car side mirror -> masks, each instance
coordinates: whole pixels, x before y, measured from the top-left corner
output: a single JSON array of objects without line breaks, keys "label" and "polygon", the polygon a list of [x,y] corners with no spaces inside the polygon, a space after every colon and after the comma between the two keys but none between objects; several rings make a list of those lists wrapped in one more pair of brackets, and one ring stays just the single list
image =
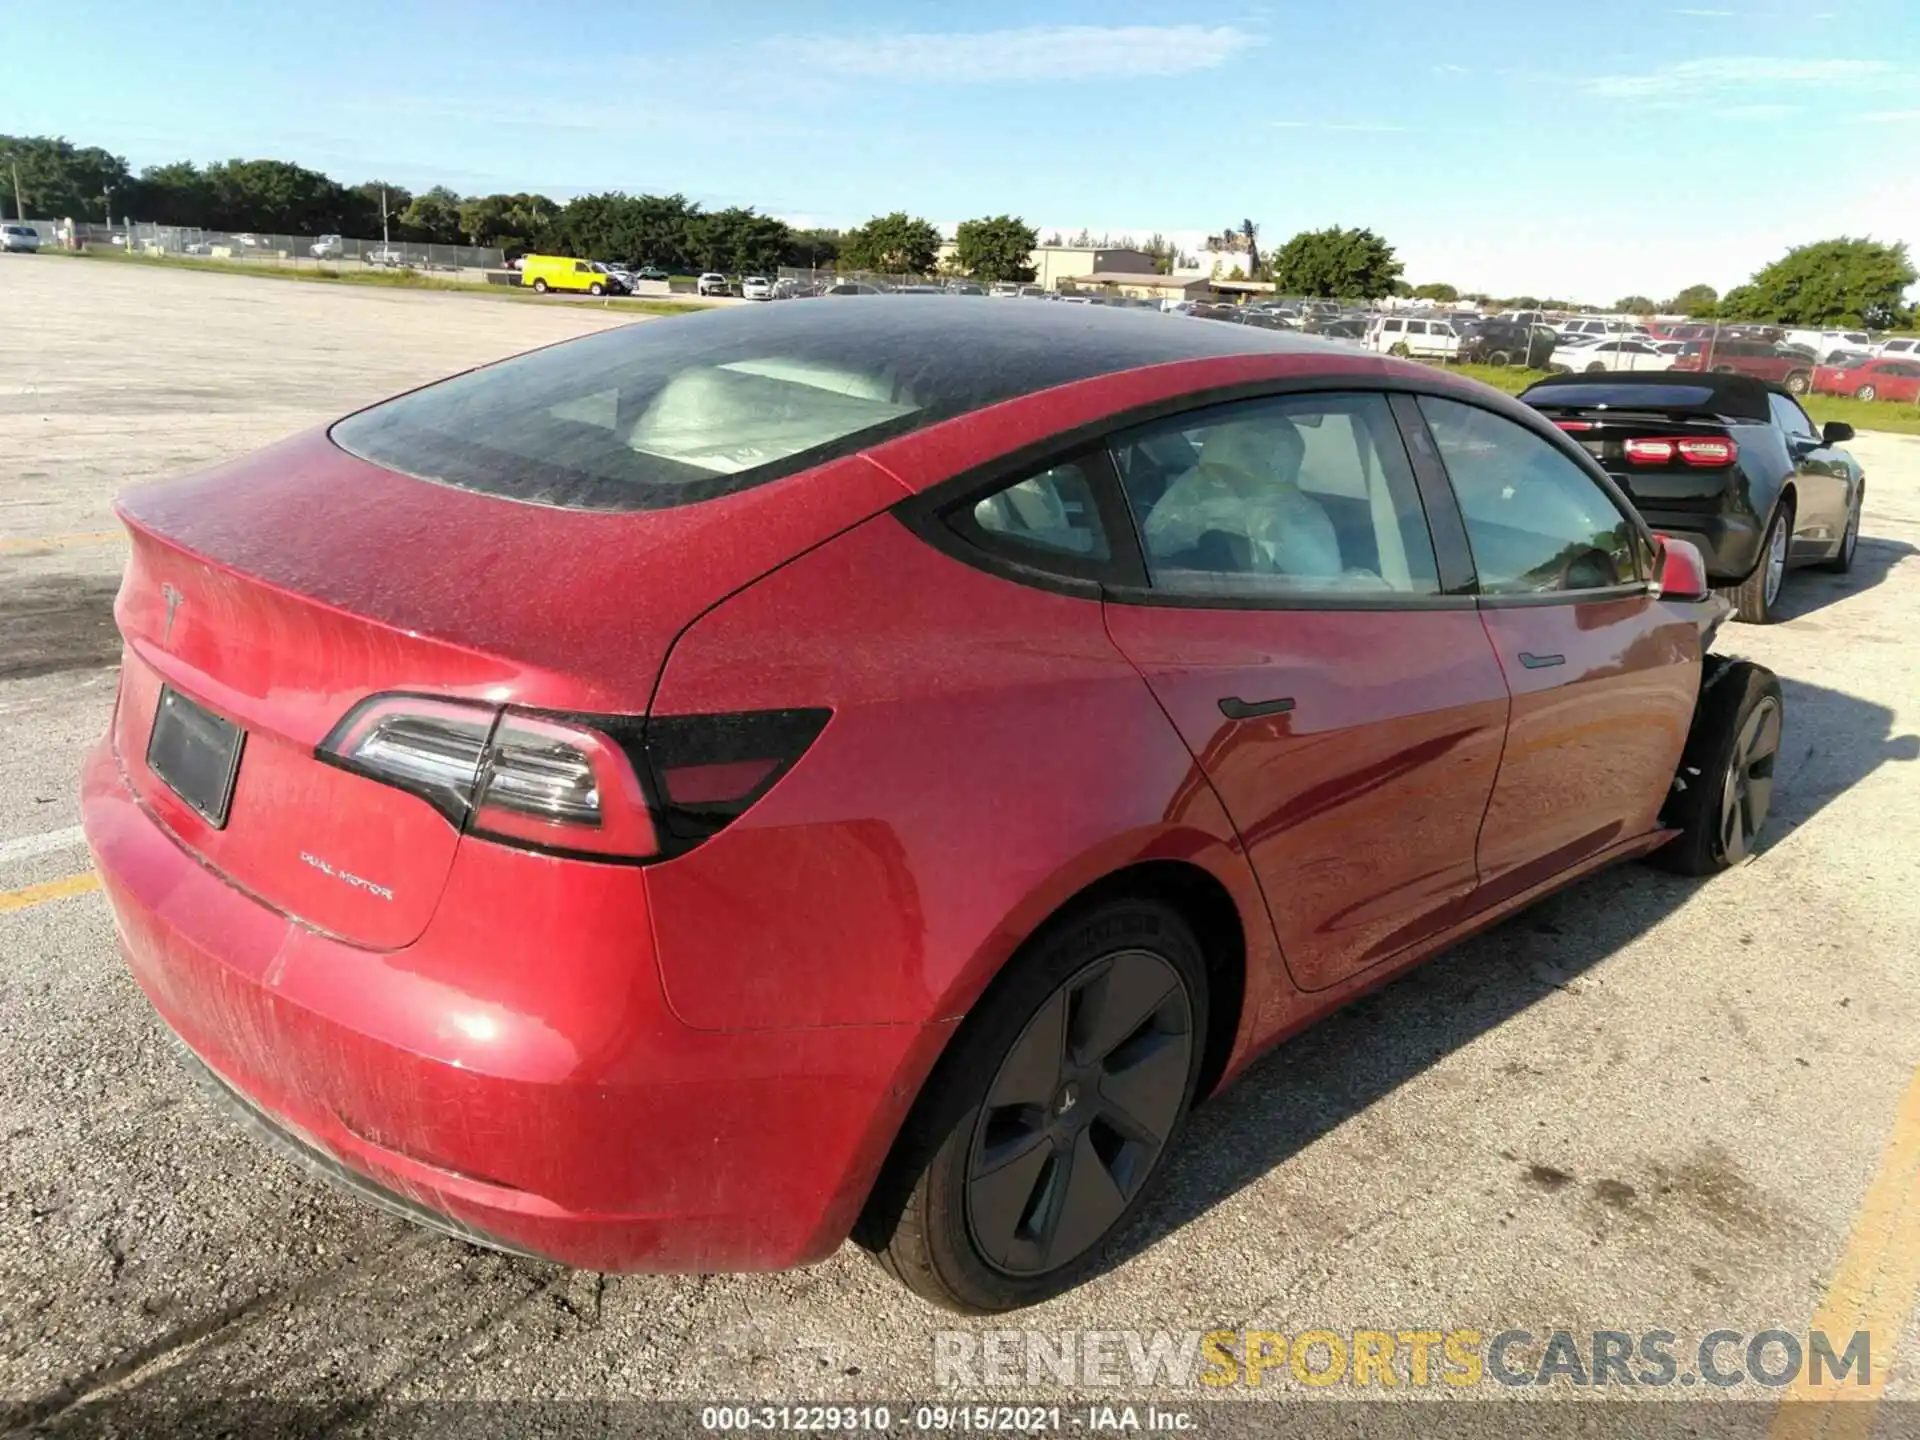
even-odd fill
[{"label": "car side mirror", "polygon": [[1856,437],[1853,425],[1843,421],[1829,421],[1823,425],[1821,433],[1821,444],[1829,446],[1846,442]]},{"label": "car side mirror", "polygon": [[1683,602],[1706,600],[1712,593],[1704,559],[1699,549],[1691,541],[1663,535],[1656,535],[1655,571],[1659,598]]}]

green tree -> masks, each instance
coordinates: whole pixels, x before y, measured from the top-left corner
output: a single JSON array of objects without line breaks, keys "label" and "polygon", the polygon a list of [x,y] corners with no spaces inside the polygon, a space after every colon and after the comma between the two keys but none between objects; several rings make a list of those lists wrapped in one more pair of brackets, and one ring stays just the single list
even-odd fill
[{"label": "green tree", "polygon": [[899,211],[883,216],[875,216],[863,225],[845,233],[840,260],[850,268],[880,271],[884,273],[925,275],[934,271],[940,238],[936,227],[929,221]]},{"label": "green tree", "polygon": [[185,161],[145,168],[135,183],[134,214],[155,224],[184,227],[204,227],[211,205],[211,194],[204,175],[195,164]]},{"label": "green tree", "polygon": [[1710,285],[1699,283],[1683,288],[1661,307],[1665,313],[1680,314],[1697,319],[1713,317],[1720,297],[1716,289]]},{"label": "green tree", "polygon": [[841,254],[843,235],[838,229],[815,229],[792,230],[784,263],[797,268],[833,270]]},{"label": "green tree", "polygon": [[285,161],[236,159],[207,166],[204,175],[211,210],[202,224],[216,230],[261,232],[299,236],[339,231],[348,206],[346,189],[324,174]]},{"label": "green tree", "polygon": [[488,196],[468,198],[460,207],[460,230],[468,244],[500,249],[512,255],[557,248],[550,234],[563,207],[543,195],[522,193],[512,194],[497,193]]},{"label": "green tree", "polygon": [[1843,237],[1793,248],[1785,256],[1758,271],[1748,283],[1728,292],[1719,305],[1719,318],[1809,327],[1897,324],[1904,313],[1903,292],[1917,280],[1905,243],[1886,244],[1868,239]]},{"label": "green tree", "polygon": [[[19,200],[28,218],[94,220],[106,218],[109,207],[114,214],[125,214],[135,195],[125,160],[97,147],[77,147],[62,137],[0,135],[0,201],[10,216],[15,206],[14,174],[18,172]],[[106,198],[109,188],[113,193],[110,207]]]},{"label": "green tree", "polygon": [[417,242],[448,245],[461,244],[460,207],[463,199],[445,186],[436,186],[410,200],[398,216],[400,232],[404,238]]},{"label": "green tree", "polygon": [[1037,231],[1018,217],[1003,214],[964,221],[957,226],[955,259],[963,272],[980,281],[1032,281],[1036,272],[1029,263],[1037,242]]},{"label": "green tree", "polygon": [[1630,295],[1616,301],[1613,307],[1614,312],[1639,315],[1651,315],[1656,313],[1659,307],[1653,299],[1640,295]]},{"label": "green tree", "polygon": [[414,198],[409,190],[400,186],[373,180],[349,188],[344,195],[345,208],[340,233],[363,240],[381,236],[383,219],[382,208],[384,204],[389,225],[397,223]]},{"label": "green tree", "polygon": [[1391,245],[1368,229],[1331,228],[1297,234],[1271,256],[1270,266],[1277,289],[1283,294],[1346,299],[1374,299],[1394,292],[1403,268]]},{"label": "green tree", "polygon": [[1453,285],[1445,282],[1429,282],[1413,287],[1412,298],[1437,301],[1443,303],[1452,303],[1460,298],[1459,293]]}]

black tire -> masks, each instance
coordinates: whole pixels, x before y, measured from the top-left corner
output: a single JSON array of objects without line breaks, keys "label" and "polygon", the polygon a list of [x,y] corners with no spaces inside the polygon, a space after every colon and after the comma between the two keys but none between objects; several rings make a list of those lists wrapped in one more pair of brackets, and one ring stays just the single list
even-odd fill
[{"label": "black tire", "polygon": [[[1719,592],[1733,604],[1735,619],[1752,624],[1772,624],[1778,619],[1778,600],[1784,588],[1786,568],[1784,561],[1790,553],[1794,512],[1790,500],[1779,505],[1762,539],[1756,564],[1744,581],[1736,586],[1720,588]],[[1785,546],[1777,571],[1772,560],[1772,552],[1779,543]]]},{"label": "black tire", "polygon": [[1512,362],[1509,353],[1501,349],[1495,349],[1487,355],[1485,363],[1495,368],[1507,368]]},{"label": "black tire", "polygon": [[544,278],[536,278],[532,286],[535,293],[543,295],[547,293],[549,288]]},{"label": "black tire", "polygon": [[1591,374],[1604,373],[1607,367],[1604,362],[1595,361],[1588,364],[1585,368],[1586,373]]},{"label": "black tire", "polygon": [[1710,875],[1739,863],[1749,855],[1770,809],[1775,764],[1779,751],[1784,707],[1780,683],[1772,671],[1751,662],[1712,655],[1705,657],[1700,696],[1677,778],[1683,785],[1670,800],[1663,818],[1681,833],[1650,857],[1664,869],[1691,876]]},{"label": "black tire", "polygon": [[1817,568],[1830,573],[1845,575],[1851,571],[1857,548],[1864,501],[1864,482],[1856,484],[1839,550],[1833,557],[1818,564]]},{"label": "black tire", "polygon": [[1797,371],[1789,374],[1785,381],[1785,385],[1790,394],[1797,396],[1803,395],[1807,392],[1810,381],[1809,372]]},{"label": "black tire", "polygon": [[1875,386],[1871,384],[1864,384],[1857,389],[1855,393],[1856,398],[1865,401],[1874,401],[1877,397],[1877,391]]},{"label": "black tire", "polygon": [[1395,342],[1389,349],[1389,354],[1401,358],[1410,358],[1410,349],[1406,342]]},{"label": "black tire", "polygon": [[[1208,996],[1204,956],[1190,928],[1173,909],[1157,901],[1120,898],[1067,913],[1029,941],[970,1013],[920,1094],[854,1233],[891,1275],[926,1300],[959,1313],[996,1313],[1040,1302],[1077,1284],[1102,1266],[1114,1238],[1136,1214],[1184,1127],[1202,1064]],[[1129,1133],[1112,1118],[1132,1114]],[[1119,1093],[1127,1094],[1129,1110],[1116,1109]]]}]

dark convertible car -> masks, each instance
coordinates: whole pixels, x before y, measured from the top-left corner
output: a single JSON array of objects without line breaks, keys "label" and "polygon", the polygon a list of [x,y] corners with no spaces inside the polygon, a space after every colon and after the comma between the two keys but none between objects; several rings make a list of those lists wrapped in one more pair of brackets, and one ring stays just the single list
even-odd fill
[{"label": "dark convertible car", "polygon": [[1791,566],[1814,564],[1842,574],[1850,569],[1858,541],[1865,473],[1841,445],[1855,434],[1844,421],[1817,427],[1787,387],[1742,375],[1659,372],[1609,372],[1543,380],[1519,396],[1568,432],[1603,465],[1655,530],[1691,540],[1707,559],[1709,578],[1734,602],[1736,618],[1756,624],[1774,621],[1785,571]]}]

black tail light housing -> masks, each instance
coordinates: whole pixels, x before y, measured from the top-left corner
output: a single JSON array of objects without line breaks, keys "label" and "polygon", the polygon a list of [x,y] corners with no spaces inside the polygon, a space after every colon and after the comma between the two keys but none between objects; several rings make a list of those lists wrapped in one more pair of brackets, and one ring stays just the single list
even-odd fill
[{"label": "black tail light housing", "polygon": [[431,696],[391,693],[371,696],[354,707],[315,749],[318,760],[420,796],[466,834],[504,844],[572,858],[648,864],[681,854],[724,829],[766,794],[816,740],[832,714],[825,708],[675,716],[602,716],[495,706]]}]

